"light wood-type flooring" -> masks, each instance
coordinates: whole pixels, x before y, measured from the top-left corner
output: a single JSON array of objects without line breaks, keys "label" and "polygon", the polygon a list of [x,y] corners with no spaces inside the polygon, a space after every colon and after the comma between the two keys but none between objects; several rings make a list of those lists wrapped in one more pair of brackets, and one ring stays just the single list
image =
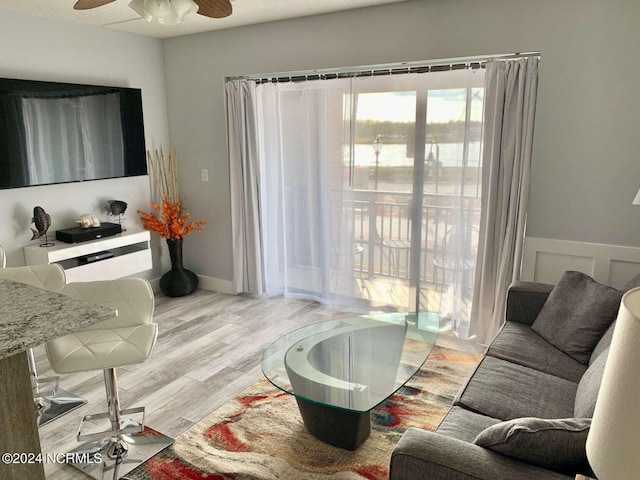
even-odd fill
[{"label": "light wood-type flooring", "polygon": [[[157,294],[155,316],[159,329],[159,336],[151,356],[142,364],[117,369],[120,396],[122,408],[146,406],[146,425],[169,436],[176,437],[260,378],[260,358],[263,348],[287,332],[304,325],[348,315],[347,310],[336,310],[312,301],[239,295],[235,296],[203,290],[198,290],[188,297],[170,298]],[[88,404],[40,428],[42,451],[46,453],[66,453],[77,446],[75,435],[82,415],[107,411],[102,371],[61,375],[60,387],[88,400]],[[69,465],[44,464],[48,480],[72,480],[89,478]],[[444,333],[438,337],[438,345],[480,352],[482,347],[458,339],[452,335]],[[43,346],[35,349],[39,375],[52,375]]]}]

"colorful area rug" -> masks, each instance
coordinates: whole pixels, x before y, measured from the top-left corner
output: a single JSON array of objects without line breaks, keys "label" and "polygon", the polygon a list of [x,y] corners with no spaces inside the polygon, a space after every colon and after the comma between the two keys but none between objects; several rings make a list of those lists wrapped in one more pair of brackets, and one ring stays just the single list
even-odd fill
[{"label": "colorful area rug", "polygon": [[155,456],[126,477],[132,480],[193,480],[197,479],[218,480],[386,480],[392,449],[407,428],[412,427],[434,430],[447,412],[456,393],[482,356],[435,347],[428,360],[419,372],[393,396],[372,411],[372,429],[370,437],[355,451],[349,451],[327,445],[312,437],[305,429],[294,397],[282,392],[263,379],[257,382],[176,439],[174,445]]}]

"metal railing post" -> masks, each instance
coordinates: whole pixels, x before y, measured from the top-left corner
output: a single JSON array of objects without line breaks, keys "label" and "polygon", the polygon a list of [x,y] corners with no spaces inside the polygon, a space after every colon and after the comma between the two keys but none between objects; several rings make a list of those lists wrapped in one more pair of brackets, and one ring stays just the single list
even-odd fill
[{"label": "metal railing post", "polygon": [[368,278],[371,279],[374,277],[375,259],[375,244],[377,239],[376,236],[377,231],[376,224],[377,220],[376,215],[376,203],[374,197],[376,193],[369,192],[368,195],[369,227],[369,231],[368,235],[369,237],[368,260]]}]

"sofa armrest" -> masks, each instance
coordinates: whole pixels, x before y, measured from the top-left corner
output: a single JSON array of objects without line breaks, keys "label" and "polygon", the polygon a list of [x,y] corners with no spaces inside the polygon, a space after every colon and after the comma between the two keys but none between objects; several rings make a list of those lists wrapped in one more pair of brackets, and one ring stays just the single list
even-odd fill
[{"label": "sofa armrest", "polygon": [[554,286],[554,285],[530,282],[516,281],[509,288],[507,295],[506,316],[505,320],[529,325],[533,324]]},{"label": "sofa armrest", "polygon": [[410,428],[402,436],[392,453],[389,480],[515,480],[573,480],[574,478],[509,458],[479,446],[433,432],[416,428]]}]

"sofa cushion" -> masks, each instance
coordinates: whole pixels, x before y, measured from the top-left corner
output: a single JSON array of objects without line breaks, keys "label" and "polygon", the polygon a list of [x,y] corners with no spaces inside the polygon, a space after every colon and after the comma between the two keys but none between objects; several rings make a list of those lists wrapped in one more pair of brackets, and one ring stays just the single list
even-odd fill
[{"label": "sofa cushion", "polygon": [[607,329],[614,321],[618,311],[623,293],[611,287],[600,284],[584,273],[573,271],[567,271],[562,277],[558,283],[553,289],[532,326],[533,330],[550,343],[583,364],[587,364],[594,348]]},{"label": "sofa cushion", "polygon": [[507,297],[506,312],[505,316],[506,320],[526,324],[531,326],[547,299],[554,286],[552,285],[532,282],[516,281],[509,286]]},{"label": "sofa cushion", "polygon": [[574,416],[579,417],[593,417],[596,402],[603,376],[609,350],[608,348],[602,352],[587,370],[578,384],[575,400],[574,411]]},{"label": "sofa cushion", "polygon": [[492,425],[500,423],[500,420],[473,412],[457,406],[453,406],[449,411],[436,430],[436,432],[443,435],[470,443],[472,443],[478,434]]},{"label": "sofa cushion", "polygon": [[575,480],[575,475],[569,476],[510,458],[479,446],[414,427],[406,430],[394,448],[391,456],[388,480],[551,480]]},{"label": "sofa cushion", "polygon": [[532,330],[530,326],[515,322],[507,322],[503,327],[487,351],[487,355],[506,360],[566,379],[576,383],[579,382],[587,367],[566,354],[548,342]]},{"label": "sofa cushion", "polygon": [[579,384],[537,370],[490,356],[485,356],[470,379],[455,399],[454,405],[459,405],[481,414],[503,420],[509,420],[520,417],[565,418],[573,416],[576,390]]},{"label": "sofa cushion", "polygon": [[483,431],[475,438],[474,443],[502,454],[522,461],[560,472],[574,473],[587,470],[588,463],[586,455],[586,441],[592,419],[577,418],[557,419],[525,418],[519,418],[506,422],[502,422],[489,427]]}]

